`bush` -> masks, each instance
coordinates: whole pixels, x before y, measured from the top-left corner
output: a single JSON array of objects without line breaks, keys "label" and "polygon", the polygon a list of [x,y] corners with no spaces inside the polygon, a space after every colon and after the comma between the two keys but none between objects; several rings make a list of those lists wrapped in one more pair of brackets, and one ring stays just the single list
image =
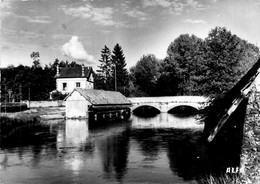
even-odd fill
[{"label": "bush", "polygon": [[54,91],[56,92],[52,92],[51,95],[51,99],[54,100],[64,100],[64,98],[69,94],[66,93],[64,94],[58,91]]},{"label": "bush", "polygon": [[1,112],[16,112],[23,111],[28,109],[27,104],[23,103],[15,102],[11,103],[10,102],[2,104],[1,103],[0,109],[1,107]]}]

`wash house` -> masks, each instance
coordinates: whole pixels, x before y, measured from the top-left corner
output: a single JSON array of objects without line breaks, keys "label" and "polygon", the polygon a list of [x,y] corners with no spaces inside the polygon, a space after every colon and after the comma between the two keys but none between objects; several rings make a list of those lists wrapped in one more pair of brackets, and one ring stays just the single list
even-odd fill
[{"label": "wash house", "polygon": [[66,118],[87,118],[92,119],[96,121],[102,120],[121,119],[129,119],[131,111],[130,113],[131,102],[123,95],[119,92],[111,91],[98,90],[90,89],[76,88],[65,98],[66,110]]}]

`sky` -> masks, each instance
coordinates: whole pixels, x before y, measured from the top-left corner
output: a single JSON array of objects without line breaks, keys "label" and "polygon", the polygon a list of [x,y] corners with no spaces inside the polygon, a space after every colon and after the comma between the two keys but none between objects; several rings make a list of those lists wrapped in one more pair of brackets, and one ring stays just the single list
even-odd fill
[{"label": "sky", "polygon": [[169,44],[182,34],[193,34],[203,39],[208,35],[209,31],[217,26],[225,27],[233,33],[245,40],[258,46],[260,45],[260,0],[1,0],[0,8],[1,32],[0,68],[10,65],[16,66],[20,64],[31,66],[33,61],[30,55],[33,51],[40,53],[40,62],[43,67],[46,64],[51,63],[57,58],[61,60],[76,61],[87,66],[91,66],[97,69],[102,49],[105,45],[112,50],[117,43],[122,47],[126,60],[127,68],[134,66],[139,59],[144,55],[153,54],[159,59],[165,58]]}]

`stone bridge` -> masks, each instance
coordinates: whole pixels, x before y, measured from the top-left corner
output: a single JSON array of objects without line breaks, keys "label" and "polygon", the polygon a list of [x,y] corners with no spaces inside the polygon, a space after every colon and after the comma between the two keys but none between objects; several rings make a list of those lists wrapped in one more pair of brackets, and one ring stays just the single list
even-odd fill
[{"label": "stone bridge", "polygon": [[184,106],[188,106],[194,108],[198,110],[202,109],[206,105],[207,101],[207,98],[206,97],[198,96],[166,96],[164,97],[142,97],[128,98],[132,103],[131,111],[132,109],[132,111],[140,107],[144,106],[148,106],[153,107],[157,109],[161,112],[167,112],[177,107]]}]

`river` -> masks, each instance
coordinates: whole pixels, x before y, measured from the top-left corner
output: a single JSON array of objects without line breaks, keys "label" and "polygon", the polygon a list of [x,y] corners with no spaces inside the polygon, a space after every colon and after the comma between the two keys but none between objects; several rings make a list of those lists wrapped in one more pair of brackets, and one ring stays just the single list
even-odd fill
[{"label": "river", "polygon": [[39,143],[25,143],[21,145],[0,147],[0,183],[10,184],[25,183],[39,184],[44,183],[107,183],[196,183],[200,183],[208,172],[210,168],[214,167],[208,155],[206,146],[201,139],[204,125],[198,122],[196,116],[192,117],[178,117],[171,114],[161,113],[154,117],[146,118],[139,117],[132,115],[130,120],[122,122],[108,122],[105,124],[96,126],[86,120],[64,120],[43,122],[49,128],[46,136],[50,136],[47,140]]}]

